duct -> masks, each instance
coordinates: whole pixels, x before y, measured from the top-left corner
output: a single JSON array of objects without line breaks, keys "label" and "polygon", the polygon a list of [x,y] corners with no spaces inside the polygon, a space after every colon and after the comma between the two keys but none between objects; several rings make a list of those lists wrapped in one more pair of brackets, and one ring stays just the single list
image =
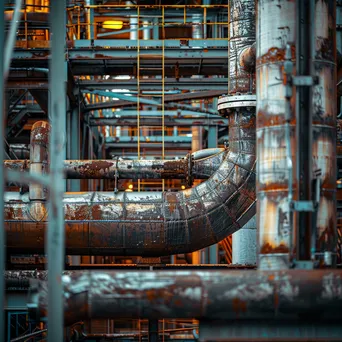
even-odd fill
[{"label": "duct", "polygon": [[[206,181],[193,188],[178,192],[168,192],[74,193],[66,194],[63,202],[65,215],[66,243],[66,254],[71,255],[125,255],[158,256],[186,253],[201,249],[217,242],[236,231],[247,222],[255,214],[255,117],[254,110],[247,107],[230,114],[230,148],[217,171]],[[24,196],[8,192],[5,205],[5,224],[7,235],[7,249],[12,252],[43,252],[44,242],[48,216],[38,221],[33,219],[30,214],[32,203]]]},{"label": "duct", "polygon": [[[286,111],[285,86],[282,82],[286,48],[289,43],[292,53],[292,60],[295,59],[296,1],[280,0],[276,2],[268,0],[258,0],[257,5],[257,80],[257,128],[258,164],[257,191],[258,205],[257,224],[259,231],[259,268],[288,268],[292,234],[289,223],[288,182],[289,174],[286,153]],[[334,0],[317,0],[315,7],[315,42],[314,73],[319,79],[319,84],[313,87],[313,139],[312,143],[313,171],[321,170],[321,193],[317,216],[317,237],[316,250],[319,255],[325,252],[335,252],[335,220],[336,156],[335,149],[336,145],[335,128],[336,121],[335,43],[335,17]],[[298,182],[295,175],[296,167],[296,141],[295,136],[296,116],[294,111],[296,107],[295,96],[292,96],[290,106],[292,110],[290,122],[290,142],[292,147],[293,181],[293,190],[297,190]]]},{"label": "duct", "polygon": [[[227,150],[219,148],[212,148],[198,151],[179,160],[124,160],[120,159],[108,160],[64,160],[64,174],[67,179],[115,179],[116,176],[120,179],[189,179],[207,179],[218,169],[226,154]],[[28,160],[4,160],[4,168],[11,170],[27,171],[32,163]],[[39,164],[45,169],[47,164]]]},{"label": "duct", "polygon": [[[157,319],[166,318],[184,318],[231,320],[259,319],[272,320],[290,320],[294,322],[310,319],[322,321],[332,320],[336,322],[342,320],[342,270],[327,270],[245,271],[234,271],[123,271],[85,271],[67,272],[63,274],[65,325],[86,319],[129,318]],[[29,302],[31,314],[37,317],[45,317],[47,313],[47,285],[45,281],[39,281],[31,291]]]},{"label": "duct", "polygon": [[252,92],[255,88],[255,71],[253,63],[253,51],[255,51],[253,45],[255,42],[255,6],[254,1],[248,0],[235,0],[230,2],[230,15],[229,28],[230,32],[229,53],[229,94]]}]

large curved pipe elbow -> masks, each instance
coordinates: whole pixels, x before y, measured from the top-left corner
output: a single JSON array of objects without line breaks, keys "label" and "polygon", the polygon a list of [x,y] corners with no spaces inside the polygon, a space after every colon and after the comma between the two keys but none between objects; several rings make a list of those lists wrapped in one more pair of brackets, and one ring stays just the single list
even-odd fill
[{"label": "large curved pipe elbow", "polygon": [[[195,187],[177,192],[162,192],[84,193],[67,195],[64,199],[64,204],[66,227],[66,254],[105,255],[129,255],[158,256],[192,252],[220,241],[240,228],[255,214],[255,115],[254,108],[244,108],[230,115],[230,148],[217,171],[206,181]],[[7,236],[7,249],[13,251],[43,251],[47,217],[37,223],[27,214],[32,206],[32,202],[14,199],[5,202],[5,213]],[[19,228],[22,234],[16,234]]]}]

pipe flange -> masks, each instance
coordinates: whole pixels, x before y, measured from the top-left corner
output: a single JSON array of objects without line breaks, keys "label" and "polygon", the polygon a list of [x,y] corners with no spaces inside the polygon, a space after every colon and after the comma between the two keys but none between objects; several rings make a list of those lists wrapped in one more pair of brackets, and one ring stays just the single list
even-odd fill
[{"label": "pipe flange", "polygon": [[237,108],[246,107],[256,107],[256,95],[250,94],[245,94],[241,95],[239,94],[236,94],[232,95],[225,95],[221,96],[218,100],[218,105],[217,109],[221,116],[226,117],[228,116],[231,111]]}]

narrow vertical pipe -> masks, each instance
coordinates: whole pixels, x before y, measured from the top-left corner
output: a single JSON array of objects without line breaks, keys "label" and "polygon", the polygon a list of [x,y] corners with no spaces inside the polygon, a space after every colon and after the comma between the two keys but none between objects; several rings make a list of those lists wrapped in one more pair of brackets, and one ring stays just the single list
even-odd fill
[{"label": "narrow vertical pipe", "polygon": [[[49,156],[50,132],[51,128],[49,123],[44,121],[38,121],[33,125],[31,129],[30,140],[30,173],[39,174],[47,174],[49,171]],[[46,189],[40,184],[30,183],[29,192],[29,197],[31,201],[46,201]]]},{"label": "narrow vertical pipe", "polygon": [[[0,22],[0,104],[1,108],[0,123],[0,133],[2,137],[4,137],[4,118],[6,117],[5,113],[4,94],[5,85],[4,76],[4,57],[5,51],[4,46],[5,34],[4,36],[5,28],[5,24],[4,11],[5,9],[4,0],[0,0],[0,12],[2,19]],[[5,232],[3,223],[4,219],[4,201],[3,199],[5,182],[4,181],[4,173],[2,160],[4,159],[4,140],[5,139],[1,138],[0,141],[0,183],[0,221],[2,228],[0,231],[0,269],[1,275],[4,274],[5,268],[5,257],[6,253],[5,249],[6,243],[5,236]],[[0,337],[5,338],[4,334],[5,330],[4,324],[5,322],[5,310],[3,310],[4,306],[4,278],[5,277],[1,276],[0,281]]]},{"label": "narrow vertical pipe", "polygon": [[150,25],[149,21],[145,20],[143,22],[143,28],[144,26],[143,33],[143,40],[149,40],[151,35],[151,30],[149,26],[150,26]]},{"label": "narrow vertical pipe", "polygon": [[[139,35],[138,28],[138,16],[130,16],[130,37],[131,40],[137,40],[138,38],[138,33]],[[131,6],[134,4],[130,1],[126,1],[126,5]],[[128,7],[130,10],[130,12],[133,12],[133,8],[132,7]]]},{"label": "narrow vertical pipe", "polygon": [[232,239],[232,263],[242,265],[255,265],[257,261],[257,238],[256,219],[256,215],[252,219],[239,230],[233,234]]},{"label": "narrow vertical pipe", "polygon": [[[312,189],[311,185],[313,176],[312,169],[312,87],[297,87],[296,92],[296,139],[297,143],[296,164],[296,176],[298,180],[297,197],[299,201],[312,201]],[[314,32],[314,16],[315,0],[296,0],[296,75],[301,76],[313,76],[313,68],[314,46],[315,37]],[[297,213],[296,245],[297,249],[296,254],[298,260],[311,260],[310,238],[313,218],[312,212],[306,211],[301,211]]]},{"label": "narrow vertical pipe", "polygon": [[153,38],[154,40],[159,39],[159,18],[157,17],[158,18],[154,18],[153,23]]},{"label": "narrow vertical pipe", "polygon": [[[71,114],[70,131],[71,132],[70,139],[70,158],[74,160],[76,160],[80,159],[80,112],[78,107],[77,107],[72,110]],[[79,191],[80,191],[80,180],[71,180],[70,187],[70,191],[74,192]]]},{"label": "narrow vertical pipe", "polygon": [[66,9],[66,0],[51,1],[51,29],[52,33],[49,87],[50,91],[51,134],[50,155],[50,173],[53,184],[50,196],[49,221],[47,236],[47,243],[46,250],[48,257],[48,270],[49,274],[48,287],[48,342],[59,342],[63,340],[63,324],[64,320],[63,295],[63,291],[61,279],[64,266],[64,246],[65,242],[64,223],[64,215],[63,206],[61,206],[64,191],[63,170],[64,147],[66,138],[65,126],[66,104],[66,87],[64,73],[60,71],[65,69],[65,47]]}]

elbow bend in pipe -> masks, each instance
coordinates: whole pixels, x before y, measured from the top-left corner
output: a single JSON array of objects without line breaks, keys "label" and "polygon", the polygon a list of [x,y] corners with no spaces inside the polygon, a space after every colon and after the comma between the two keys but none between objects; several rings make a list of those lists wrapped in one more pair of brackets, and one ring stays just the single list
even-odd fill
[{"label": "elbow bend in pipe", "polygon": [[[91,193],[69,194],[64,199],[64,206],[66,226],[66,254],[107,255],[126,255],[159,256],[192,252],[218,242],[239,229],[255,214],[255,110],[242,109],[230,115],[230,148],[217,171],[206,181],[195,187],[177,192],[126,192],[114,194],[106,193]],[[32,203],[6,201],[5,212],[8,249],[14,251],[43,250],[47,217],[41,222],[35,222],[26,214]],[[19,239],[16,231],[19,227],[24,232]]]}]

